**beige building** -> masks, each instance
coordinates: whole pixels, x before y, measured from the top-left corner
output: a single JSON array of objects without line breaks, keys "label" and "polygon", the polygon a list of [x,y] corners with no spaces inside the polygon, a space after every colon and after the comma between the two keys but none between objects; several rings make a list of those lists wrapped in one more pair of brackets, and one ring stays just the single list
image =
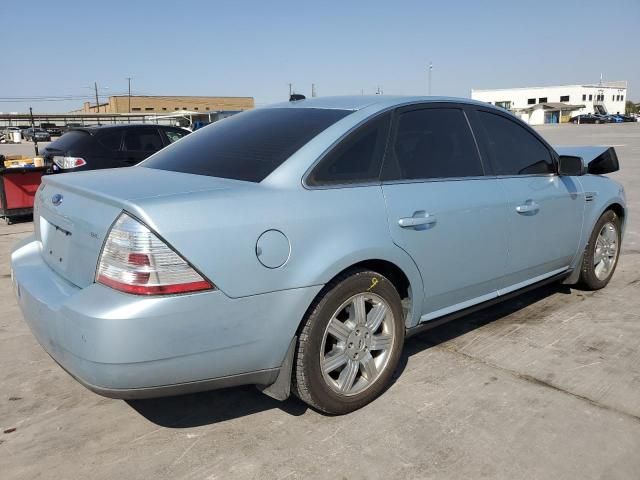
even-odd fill
[{"label": "beige building", "polygon": [[86,101],[81,110],[76,110],[70,113],[127,113],[160,114],[168,114],[172,112],[184,110],[197,112],[240,111],[254,108],[254,97],[217,97],[195,96],[128,96],[110,96],[108,101],[97,106]]}]

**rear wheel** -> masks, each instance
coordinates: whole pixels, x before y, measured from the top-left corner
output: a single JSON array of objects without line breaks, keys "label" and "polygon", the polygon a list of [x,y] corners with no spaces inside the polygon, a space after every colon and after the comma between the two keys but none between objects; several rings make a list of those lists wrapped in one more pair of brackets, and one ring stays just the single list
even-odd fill
[{"label": "rear wheel", "polygon": [[339,277],[326,287],[325,291],[313,304],[303,323],[296,352],[296,363],[294,367],[293,391],[302,400],[317,409],[330,414],[345,414],[364,406],[381,394],[388,385],[399,360],[404,340],[404,324],[400,297],[394,286],[387,278],[373,271],[358,270]]},{"label": "rear wheel", "polygon": [[613,210],[608,210],[599,218],[592,232],[584,253],[581,271],[580,282],[583,286],[590,290],[595,290],[603,288],[608,284],[615,270],[619,258],[621,237],[620,230],[621,223],[619,218]]}]

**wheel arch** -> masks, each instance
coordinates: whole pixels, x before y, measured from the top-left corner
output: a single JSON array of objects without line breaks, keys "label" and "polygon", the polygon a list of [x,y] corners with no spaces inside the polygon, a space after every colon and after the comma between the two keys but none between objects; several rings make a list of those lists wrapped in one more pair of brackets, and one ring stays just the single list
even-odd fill
[{"label": "wheel arch", "polygon": [[416,265],[408,254],[401,252],[405,255],[400,254],[395,258],[391,258],[381,255],[372,255],[355,258],[346,259],[333,265],[331,269],[325,272],[325,287],[321,290],[310,304],[309,309],[313,307],[317,299],[324,295],[333,281],[337,278],[353,270],[362,269],[372,270],[384,276],[391,281],[403,301],[403,307],[407,301],[408,307],[406,311],[405,322],[406,327],[414,326],[419,322],[423,299],[423,287],[422,278]]},{"label": "wheel arch", "polygon": [[623,227],[623,229],[626,222],[626,210],[624,206],[617,202],[613,202],[608,205],[603,211],[603,213],[608,210],[612,210],[621,220],[621,222]]},{"label": "wheel arch", "polygon": [[580,243],[579,252],[572,263],[573,273],[562,283],[572,285],[576,284],[579,280],[580,272],[580,268],[588,240],[597,222],[604,213],[610,210],[614,212],[621,220],[621,236],[623,235],[626,222],[626,209],[624,205],[624,202],[619,199],[613,199],[604,205],[598,210],[596,210],[597,214],[588,217],[587,223],[588,227],[587,229],[583,231],[583,237]]}]

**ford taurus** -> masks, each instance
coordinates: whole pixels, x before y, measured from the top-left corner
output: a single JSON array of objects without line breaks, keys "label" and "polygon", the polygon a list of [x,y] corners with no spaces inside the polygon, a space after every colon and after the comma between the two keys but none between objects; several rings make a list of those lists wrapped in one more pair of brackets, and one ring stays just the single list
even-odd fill
[{"label": "ford taurus", "polygon": [[482,103],[450,98],[359,96],[302,100],[249,111],[213,124],[177,141],[133,168],[83,172],[46,177],[35,198],[34,235],[15,246],[11,260],[14,286],[20,307],[35,337],[56,362],[92,391],[114,398],[154,397],[252,383],[274,398],[285,399],[291,392],[323,413],[344,414],[373,401],[389,384],[407,336],[545,283],[563,282],[597,290],[608,284],[616,268],[626,213],[623,187],[603,175],[619,168],[613,147],[553,148],[531,128],[506,111]]}]

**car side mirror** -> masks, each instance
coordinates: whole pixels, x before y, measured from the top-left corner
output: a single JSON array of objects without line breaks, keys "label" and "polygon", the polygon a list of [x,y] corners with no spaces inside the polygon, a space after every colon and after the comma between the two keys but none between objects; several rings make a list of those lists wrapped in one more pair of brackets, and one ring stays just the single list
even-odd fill
[{"label": "car side mirror", "polygon": [[563,155],[559,156],[558,171],[559,175],[564,176],[581,176],[585,174],[585,169],[583,160],[581,157],[575,156]]}]

